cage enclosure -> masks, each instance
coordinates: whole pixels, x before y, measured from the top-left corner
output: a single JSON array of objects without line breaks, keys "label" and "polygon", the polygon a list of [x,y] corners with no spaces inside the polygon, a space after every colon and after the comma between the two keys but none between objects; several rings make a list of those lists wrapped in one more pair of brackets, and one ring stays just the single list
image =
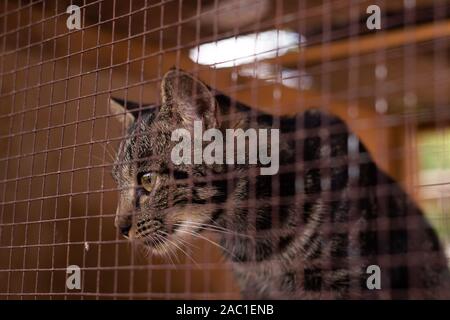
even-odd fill
[{"label": "cage enclosure", "polygon": [[[441,284],[447,282],[450,247],[450,3],[444,0],[365,1],[211,0],[59,0],[2,0],[0,10],[0,299],[195,299],[286,298],[445,298],[450,292],[445,285],[429,294],[436,278]],[[175,143],[196,128],[202,132],[188,148],[203,147],[220,136],[223,142],[213,154],[210,163],[202,153],[174,160],[165,144]],[[275,171],[265,175],[258,170],[270,166],[250,163],[252,149],[275,139],[278,133],[279,145],[269,145],[265,155],[279,162]],[[257,128],[244,133],[242,149],[228,152],[227,138],[240,135],[227,135],[225,129]],[[381,290],[369,279],[380,271]],[[432,283],[418,278],[434,271]],[[263,154],[257,149],[254,160],[259,162]],[[215,130],[205,139],[206,129]],[[181,134],[172,141],[174,131]]]}]

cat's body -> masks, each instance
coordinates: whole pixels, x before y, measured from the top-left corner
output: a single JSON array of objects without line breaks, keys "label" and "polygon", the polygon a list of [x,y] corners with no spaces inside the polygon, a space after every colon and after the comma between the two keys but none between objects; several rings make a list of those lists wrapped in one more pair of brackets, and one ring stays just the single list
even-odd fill
[{"label": "cat's body", "polygon": [[[162,106],[146,112],[129,128],[130,137],[122,143],[114,175],[122,191],[118,212],[117,224],[128,236],[149,246],[156,252],[164,250],[165,240],[175,241],[180,237],[206,229],[218,231],[225,255],[231,262],[244,297],[249,298],[447,298],[450,294],[447,262],[437,236],[417,207],[398,185],[377,167],[364,147],[341,120],[316,110],[308,111],[293,118],[280,118],[262,114],[235,102],[223,95],[213,95],[208,88],[184,72],[173,70],[162,81]],[[172,165],[169,153],[175,142],[170,141],[170,132],[181,126],[190,129],[193,119],[203,120],[206,128],[243,128],[280,128],[280,171],[275,175],[260,175],[256,165]],[[380,267],[381,289],[368,289],[367,282],[373,271],[367,272],[367,268],[374,265]],[[145,172],[152,172],[155,181],[149,191],[143,190],[138,178]]]}]

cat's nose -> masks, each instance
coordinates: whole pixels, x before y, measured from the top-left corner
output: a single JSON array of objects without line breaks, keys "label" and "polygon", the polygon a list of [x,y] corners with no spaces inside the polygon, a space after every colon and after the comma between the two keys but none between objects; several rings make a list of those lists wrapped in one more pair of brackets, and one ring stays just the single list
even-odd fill
[{"label": "cat's nose", "polygon": [[119,225],[119,229],[122,235],[128,238],[130,229],[131,229],[131,224],[121,224],[123,225]]},{"label": "cat's nose", "polygon": [[116,226],[119,230],[122,235],[128,238],[129,237],[129,233],[132,226],[132,220],[131,216],[121,216],[117,217],[115,222]]}]

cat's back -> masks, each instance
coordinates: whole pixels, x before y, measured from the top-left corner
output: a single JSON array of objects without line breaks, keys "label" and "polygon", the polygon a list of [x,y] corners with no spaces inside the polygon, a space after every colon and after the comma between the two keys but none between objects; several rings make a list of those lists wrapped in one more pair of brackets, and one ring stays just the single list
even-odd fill
[{"label": "cat's back", "polygon": [[[239,274],[251,292],[277,292],[283,297],[313,298],[317,297],[444,298],[449,296],[450,277],[448,271],[446,258],[437,235],[413,200],[402,190],[401,186],[378,167],[357,135],[350,131],[345,123],[336,116],[314,109],[303,112],[293,117],[276,117],[256,111],[222,96],[217,100],[223,109],[233,105],[234,112],[259,127],[268,127],[280,129],[280,170],[278,175],[256,179],[257,194],[266,194],[272,199],[277,198],[277,206],[272,206],[271,213],[276,213],[283,222],[278,224],[278,232],[272,232],[269,242],[280,243],[295,228],[294,236],[278,253],[269,255],[252,266],[238,264]],[[368,289],[366,280],[371,275],[366,272],[369,266],[380,267],[382,287],[380,291]],[[275,195],[272,186],[277,186]],[[274,275],[266,280],[268,274]],[[254,248],[258,252],[258,243]]]}]

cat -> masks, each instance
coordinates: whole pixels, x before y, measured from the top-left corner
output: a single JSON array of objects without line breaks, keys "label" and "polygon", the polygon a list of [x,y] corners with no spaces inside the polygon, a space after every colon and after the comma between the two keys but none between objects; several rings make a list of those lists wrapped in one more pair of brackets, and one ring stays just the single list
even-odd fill
[{"label": "cat", "polygon": [[[218,233],[224,255],[231,265],[244,298],[267,299],[380,299],[450,298],[450,279],[447,261],[437,235],[420,210],[395,181],[377,167],[363,144],[339,118],[316,109],[306,111],[294,117],[277,117],[259,112],[216,91],[183,70],[173,68],[163,76],[161,83],[161,105],[142,106],[113,98],[110,104],[111,112],[127,129],[128,134],[120,144],[112,173],[120,191],[115,225],[125,237],[144,246],[155,254],[175,249],[189,237],[207,230]],[[280,132],[280,171],[274,175],[259,175],[260,164],[172,164],[170,154],[175,143],[170,134],[179,127],[192,131],[194,121],[202,121],[204,129],[249,128],[278,128]]]}]

